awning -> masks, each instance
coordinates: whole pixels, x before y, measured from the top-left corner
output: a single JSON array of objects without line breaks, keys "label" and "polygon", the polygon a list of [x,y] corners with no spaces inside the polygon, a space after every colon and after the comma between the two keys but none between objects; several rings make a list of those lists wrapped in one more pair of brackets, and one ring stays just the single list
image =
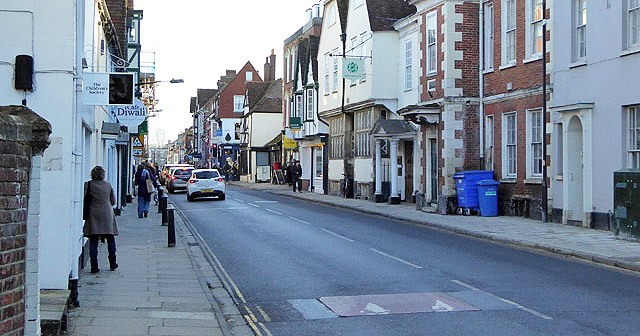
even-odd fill
[{"label": "awning", "polygon": [[277,136],[276,136],[270,141],[266,144],[265,143],[265,147],[267,147],[271,149],[273,149],[273,147],[277,147],[279,149],[282,142],[282,133],[279,132]]}]

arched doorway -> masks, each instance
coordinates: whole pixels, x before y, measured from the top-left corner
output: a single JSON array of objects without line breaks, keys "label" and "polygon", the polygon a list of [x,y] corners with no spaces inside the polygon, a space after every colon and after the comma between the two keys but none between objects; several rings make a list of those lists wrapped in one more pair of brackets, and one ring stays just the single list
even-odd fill
[{"label": "arched doorway", "polygon": [[584,165],[583,126],[579,117],[573,115],[569,122],[566,133],[566,156],[567,160],[565,161],[566,173],[564,174],[566,183],[565,212],[566,224],[583,226],[584,220]]}]

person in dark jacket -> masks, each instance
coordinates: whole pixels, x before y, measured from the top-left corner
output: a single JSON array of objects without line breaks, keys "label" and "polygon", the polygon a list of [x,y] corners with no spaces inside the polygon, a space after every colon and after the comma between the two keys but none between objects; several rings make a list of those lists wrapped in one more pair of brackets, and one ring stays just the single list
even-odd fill
[{"label": "person in dark jacket", "polygon": [[147,178],[151,179],[153,186],[158,187],[158,183],[155,177],[145,165],[141,163],[138,166],[135,176],[135,182],[137,187],[138,193],[138,218],[142,218],[148,216],[149,207],[153,190],[149,190],[146,182]]},{"label": "person in dark jacket", "polygon": [[88,197],[87,204],[88,210],[83,229],[83,235],[89,239],[89,253],[91,269],[91,273],[99,273],[98,260],[98,244],[101,237],[107,239],[108,257],[111,271],[117,269],[118,265],[116,261],[116,244],[114,236],[118,235],[118,229],[115,218],[113,207],[116,203],[115,193],[110,183],[105,180],[105,172],[104,168],[100,166],[95,166],[91,172],[91,180],[84,183],[85,197]]},{"label": "person in dark jacket", "polygon": [[302,169],[299,160],[296,160],[293,167],[291,168],[292,180],[293,188],[293,192],[296,192],[296,187],[300,193],[301,191],[302,193],[302,179],[301,181],[302,173]]}]

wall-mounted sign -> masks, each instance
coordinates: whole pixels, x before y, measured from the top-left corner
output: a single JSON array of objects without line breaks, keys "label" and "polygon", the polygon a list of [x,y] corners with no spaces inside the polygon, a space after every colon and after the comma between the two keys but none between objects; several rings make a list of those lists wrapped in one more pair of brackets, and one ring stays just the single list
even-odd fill
[{"label": "wall-mounted sign", "polygon": [[343,78],[354,81],[362,78],[364,69],[364,60],[357,58],[345,58],[343,61]]},{"label": "wall-mounted sign", "polygon": [[85,105],[134,105],[134,73],[83,73],[83,101]]},{"label": "wall-mounted sign", "polygon": [[283,147],[286,149],[294,149],[298,147],[298,146],[297,142],[293,139],[283,136],[283,140],[282,138],[283,143]]},{"label": "wall-mounted sign", "polygon": [[142,100],[136,98],[133,105],[115,106],[111,106],[110,109],[111,114],[122,124],[127,126],[129,130],[133,132],[137,131],[138,126],[145,120],[147,115],[147,111],[145,106]]}]

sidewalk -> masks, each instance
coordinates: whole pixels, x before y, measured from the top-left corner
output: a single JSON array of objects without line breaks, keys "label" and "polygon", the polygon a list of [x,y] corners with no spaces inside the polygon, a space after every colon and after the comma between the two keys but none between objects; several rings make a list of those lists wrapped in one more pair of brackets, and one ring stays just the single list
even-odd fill
[{"label": "sidewalk", "polygon": [[415,204],[406,204],[392,205],[385,203],[375,203],[366,200],[350,199],[308,192],[295,193],[286,185],[276,185],[268,183],[249,183],[233,181],[231,185],[259,190],[355,210],[428,226],[456,233],[553,253],[586,260],[640,272],[640,242],[620,239],[611,232],[550,223],[518,217],[501,216],[497,217],[442,215],[416,210]]},{"label": "sidewalk", "polygon": [[157,206],[151,205],[148,218],[137,219],[137,205],[136,200],[124,208],[121,216],[116,217],[120,233],[116,238],[119,269],[109,271],[106,243],[99,246],[100,273],[90,274],[88,264],[81,272],[79,283],[79,295],[80,307],[69,310],[68,335],[223,335],[253,335],[203,253],[200,244],[185,225],[179,215],[175,213],[176,246],[168,248],[168,227],[161,225],[161,214],[157,212]]}]

